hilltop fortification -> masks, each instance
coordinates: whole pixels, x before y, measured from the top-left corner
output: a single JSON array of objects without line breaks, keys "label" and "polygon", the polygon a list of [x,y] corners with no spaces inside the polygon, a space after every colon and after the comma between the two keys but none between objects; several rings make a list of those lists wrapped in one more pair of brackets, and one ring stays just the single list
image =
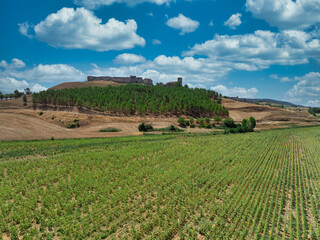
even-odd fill
[{"label": "hilltop fortification", "polygon": [[134,76],[126,77],[119,77],[101,76],[88,76],[87,79],[89,81],[110,81],[118,83],[138,83],[148,85],[153,85],[153,83],[152,79],[139,77]]}]

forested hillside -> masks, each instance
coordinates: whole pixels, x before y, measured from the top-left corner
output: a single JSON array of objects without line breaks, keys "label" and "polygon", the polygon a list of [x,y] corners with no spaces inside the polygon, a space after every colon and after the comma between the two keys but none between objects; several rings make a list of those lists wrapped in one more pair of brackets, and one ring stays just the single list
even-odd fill
[{"label": "forested hillside", "polygon": [[199,116],[228,115],[228,110],[223,107],[220,103],[221,100],[217,92],[204,89],[192,89],[185,87],[174,87],[150,86],[134,84],[114,87],[94,87],[56,90],[52,89],[32,94],[34,104],[38,104],[85,107],[90,109],[113,113],[132,114],[164,114],[168,113],[177,115],[181,114]]}]

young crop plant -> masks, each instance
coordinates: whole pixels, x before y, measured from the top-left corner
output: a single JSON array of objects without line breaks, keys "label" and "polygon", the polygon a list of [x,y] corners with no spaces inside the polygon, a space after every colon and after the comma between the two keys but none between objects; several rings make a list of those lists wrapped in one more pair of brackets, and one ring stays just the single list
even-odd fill
[{"label": "young crop plant", "polygon": [[204,135],[174,134],[133,136],[114,138],[80,139],[0,142],[0,223],[1,237],[6,239],[174,239],[320,239],[319,217],[320,177],[320,126],[315,127],[273,130],[247,134],[217,135],[210,134]]}]

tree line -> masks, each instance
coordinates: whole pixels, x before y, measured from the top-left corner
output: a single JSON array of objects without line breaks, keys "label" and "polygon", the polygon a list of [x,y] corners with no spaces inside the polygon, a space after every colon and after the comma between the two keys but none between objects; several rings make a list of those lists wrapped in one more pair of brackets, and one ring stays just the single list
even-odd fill
[{"label": "tree line", "polygon": [[187,87],[173,87],[153,86],[134,84],[126,84],[128,85],[117,86],[97,87],[79,88],[56,90],[51,89],[37,93],[33,93],[32,100],[34,104],[44,104],[66,106],[74,106],[83,107],[104,112],[128,114],[164,114],[168,113],[177,115],[204,116],[213,116],[217,115],[224,116],[228,116],[228,110],[220,104],[221,100],[217,92],[210,90],[196,88],[192,89]]}]

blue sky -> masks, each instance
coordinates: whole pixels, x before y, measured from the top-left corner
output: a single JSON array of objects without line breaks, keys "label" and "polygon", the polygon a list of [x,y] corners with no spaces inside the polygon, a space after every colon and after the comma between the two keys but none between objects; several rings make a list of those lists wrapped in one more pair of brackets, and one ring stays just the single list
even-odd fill
[{"label": "blue sky", "polygon": [[310,106],[320,106],[320,0],[314,0],[223,0],[58,0],[46,1],[34,0],[5,0],[0,2],[0,78],[0,92],[7,93],[17,89],[21,90],[28,87],[35,91],[40,91],[66,81],[85,81],[87,75],[129,76],[134,75],[151,78],[156,82],[166,82],[175,80],[179,76],[183,77],[184,83],[192,87],[201,87],[218,91],[224,95],[254,98],[272,98]]}]

